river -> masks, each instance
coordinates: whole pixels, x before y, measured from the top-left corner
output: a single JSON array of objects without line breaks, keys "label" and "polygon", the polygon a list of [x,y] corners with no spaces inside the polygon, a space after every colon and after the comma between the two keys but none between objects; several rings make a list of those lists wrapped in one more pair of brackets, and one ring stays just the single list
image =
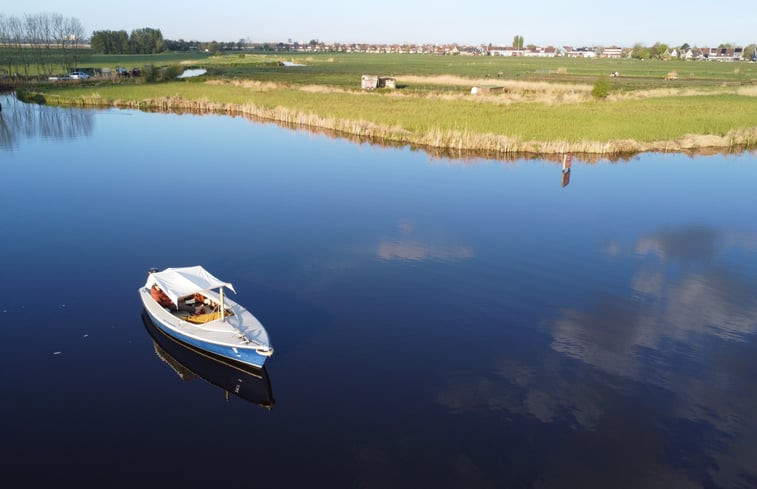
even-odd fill
[{"label": "river", "polygon": [[[732,488],[757,486],[757,192],[757,156],[753,153],[722,155],[645,154],[615,162],[574,159],[569,173],[557,162],[525,158],[512,161],[434,156],[409,148],[390,148],[225,116],[147,113],[130,110],[76,110],[23,104],[5,95],[0,114],[0,322],[2,413],[5,451],[0,478],[2,487],[210,487],[436,487]],[[200,265],[236,286],[236,301],[246,306],[265,324],[275,350],[262,379],[225,378],[199,359],[156,342],[142,319],[138,294],[148,268]]]}]

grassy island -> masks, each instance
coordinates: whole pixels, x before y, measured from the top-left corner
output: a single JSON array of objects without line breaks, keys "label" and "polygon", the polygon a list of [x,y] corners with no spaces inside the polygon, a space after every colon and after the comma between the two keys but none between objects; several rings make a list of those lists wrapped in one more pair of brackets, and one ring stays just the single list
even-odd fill
[{"label": "grassy island", "polygon": [[[172,61],[181,65],[208,69],[207,75],[194,79],[149,83],[139,78],[38,85],[18,91],[22,98],[51,104],[90,107],[128,107],[148,110],[189,111],[236,114],[337,131],[341,133],[427,147],[485,151],[498,154],[525,153],[552,154],[570,152],[610,154],[650,151],[691,151],[706,148],[733,149],[757,145],[757,64],[750,63],[573,59],[562,58],[540,59],[453,56],[356,54],[300,55],[263,55],[237,54]],[[394,77],[398,89],[361,90],[361,77],[365,74]],[[136,64],[145,60],[102,56],[96,60],[104,66]],[[286,66],[285,60],[301,66]],[[604,88],[598,98],[596,87]]]}]

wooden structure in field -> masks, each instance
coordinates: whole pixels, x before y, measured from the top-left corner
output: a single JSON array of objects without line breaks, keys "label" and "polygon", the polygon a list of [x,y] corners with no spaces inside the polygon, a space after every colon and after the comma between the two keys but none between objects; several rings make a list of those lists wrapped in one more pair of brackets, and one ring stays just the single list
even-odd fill
[{"label": "wooden structure in field", "polygon": [[361,80],[361,88],[365,90],[369,90],[373,89],[380,88],[396,89],[396,79],[393,77],[380,77],[376,75],[362,75]]},{"label": "wooden structure in field", "polygon": [[375,75],[362,75],[361,80],[361,88],[365,90],[376,89],[378,86],[378,81],[379,77]]},{"label": "wooden structure in field", "polygon": [[500,86],[475,86],[471,88],[471,94],[476,95],[476,94],[499,93],[503,93],[507,92],[506,87]]}]

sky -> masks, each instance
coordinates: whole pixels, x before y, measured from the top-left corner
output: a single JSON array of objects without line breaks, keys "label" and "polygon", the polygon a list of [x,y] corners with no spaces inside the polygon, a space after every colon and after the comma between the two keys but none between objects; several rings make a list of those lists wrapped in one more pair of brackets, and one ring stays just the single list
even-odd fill
[{"label": "sky", "polygon": [[651,45],[658,41],[674,46],[686,43],[703,47],[727,43],[743,46],[757,42],[757,6],[753,0],[734,0],[724,3],[700,0],[637,0],[630,2],[597,2],[593,0],[510,2],[506,1],[460,0],[411,1],[407,0],[380,0],[373,2],[357,0],[286,0],[277,2],[250,0],[179,1],[175,0],[130,0],[120,4],[99,3],[81,0],[29,0],[0,8],[0,13],[8,16],[52,12],[79,19],[88,33],[97,30],[126,30],[147,27],[160,29],[165,39],[236,41],[242,39],[260,42],[299,41],[390,43],[445,43],[510,45],[515,35],[523,36],[525,44],[587,46],[632,46],[637,43]]}]

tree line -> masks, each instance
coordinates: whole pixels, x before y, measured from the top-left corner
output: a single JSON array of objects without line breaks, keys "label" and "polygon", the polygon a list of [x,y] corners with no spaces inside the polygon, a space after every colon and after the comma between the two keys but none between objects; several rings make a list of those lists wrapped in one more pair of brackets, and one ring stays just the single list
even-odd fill
[{"label": "tree line", "polygon": [[92,48],[95,52],[106,54],[154,54],[162,52],[166,50],[167,46],[160,29],[146,27],[139,29],[133,29],[129,35],[125,30],[114,31],[110,30],[94,31],[91,37],[90,43]]},{"label": "tree line", "polygon": [[165,51],[207,51],[213,53],[231,50],[243,50],[246,42],[242,39],[237,42],[207,42],[163,39],[160,29],[149,28],[133,29],[129,35],[125,30],[112,31],[110,30],[94,31],[90,42],[92,49],[96,52],[106,54],[153,54]]},{"label": "tree line", "polygon": [[[628,55],[632,58],[639,59],[667,59],[671,57],[670,52],[675,48],[680,54],[689,50],[689,49],[698,50],[697,46],[690,46],[687,42],[677,47],[668,45],[661,42],[657,42],[651,46],[645,46],[640,43],[635,44]],[[742,58],[746,59],[750,59],[757,48],[757,44],[749,44],[743,50]],[[721,43],[717,49],[726,48],[734,48],[739,46],[728,43]]]},{"label": "tree line", "polygon": [[0,68],[9,75],[29,77],[34,76],[49,76],[61,70],[65,73],[75,70],[82,57],[86,35],[79,19],[55,13],[39,13],[37,14],[26,14],[21,17],[0,15]]},{"label": "tree line", "polygon": [[241,50],[247,46],[247,43],[243,38],[236,42],[222,42],[212,41],[208,42],[192,41],[185,41],[183,38],[178,40],[166,40],[165,43],[168,50],[175,51],[186,51],[197,50],[204,51],[206,50],[211,53],[215,53],[224,51]]}]

